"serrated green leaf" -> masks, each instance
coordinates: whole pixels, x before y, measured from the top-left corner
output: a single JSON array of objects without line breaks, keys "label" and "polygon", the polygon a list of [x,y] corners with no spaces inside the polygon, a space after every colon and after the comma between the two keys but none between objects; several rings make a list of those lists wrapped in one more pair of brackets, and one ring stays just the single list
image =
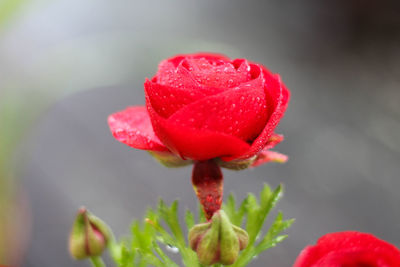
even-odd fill
[{"label": "serrated green leaf", "polygon": [[246,211],[247,199],[243,200],[239,208],[240,209],[236,209],[236,202],[235,198],[233,194],[230,194],[227,199],[226,204],[223,204],[223,210],[225,211],[229,218],[232,224],[233,224],[240,227],[242,223],[244,215],[245,215]]},{"label": "serrated green leaf", "polygon": [[274,247],[279,243],[286,239],[289,236],[287,235],[281,235],[269,240],[261,245],[256,247],[254,251],[254,254],[257,255],[266,250],[270,248]]},{"label": "serrated green leaf", "polygon": [[162,260],[164,265],[170,267],[178,267],[178,265],[169,258],[160,247],[157,243],[158,242],[153,242],[153,246],[154,250],[159,256]]},{"label": "serrated green leaf", "polygon": [[246,199],[246,210],[248,211],[253,210],[261,208],[260,207],[258,203],[257,199],[255,195],[251,193],[249,193]]},{"label": "serrated green leaf", "polygon": [[[146,223],[143,225],[136,221],[132,225],[132,230],[131,247],[124,247],[122,241],[118,248],[120,252],[115,254],[120,255],[116,261],[120,267],[142,267],[150,265],[168,267],[177,267],[178,265],[171,260],[159,244],[169,245],[177,247],[181,255],[184,266],[197,267],[206,267],[199,264],[196,253],[192,249],[188,247],[183,231],[179,223],[178,208],[178,202],[174,201],[169,207],[163,200],[160,200],[157,210],[148,209],[146,213]],[[278,186],[273,192],[266,184],[260,193],[258,201],[254,194],[249,194],[242,202],[240,207],[236,207],[236,201],[233,195],[230,195],[223,207],[225,211],[234,225],[240,226],[243,220],[246,220],[246,227],[249,234],[249,244],[247,248],[240,253],[237,260],[231,267],[240,267],[245,266],[252,260],[254,256],[284,240],[288,236],[279,234],[293,224],[293,220],[283,220],[283,215],[279,212],[266,234],[259,243],[255,245],[257,235],[261,235],[261,229],[270,211],[276,204],[282,195],[282,187]],[[188,230],[194,226],[195,222],[193,213],[188,210],[185,214],[185,223]],[[202,209],[199,208],[199,222],[206,222]],[[222,265],[214,263],[213,267],[221,267]]]},{"label": "serrated green leaf", "polygon": [[270,188],[267,184],[264,184],[262,191],[260,193],[260,205],[264,207],[267,205],[270,200],[270,199],[272,192]]},{"label": "serrated green leaf", "polygon": [[195,222],[193,213],[189,210],[187,210],[185,216],[185,221],[187,228],[188,231],[194,226]]},{"label": "serrated green leaf", "polygon": [[118,266],[123,267],[133,267],[133,263],[135,259],[135,251],[130,251],[127,246],[126,244],[121,244],[120,249],[121,249],[120,254],[121,255],[117,262]]},{"label": "serrated green leaf", "polygon": [[225,203],[223,203],[223,210],[225,211],[229,218],[235,217],[234,216],[234,215],[236,208],[236,201],[234,196],[231,192],[228,197]]},{"label": "serrated green leaf", "polygon": [[164,263],[158,258],[155,255],[151,254],[145,254],[143,255],[142,256],[142,261],[140,263],[140,267],[144,266],[142,267],[148,266],[148,264],[155,266],[161,266],[159,267],[167,266],[169,266]]},{"label": "serrated green leaf", "polygon": [[273,208],[275,207],[278,201],[282,198],[283,194],[283,186],[280,184],[273,192],[270,196],[268,200],[262,203],[263,207],[264,207],[269,210],[268,211],[268,212]]},{"label": "serrated green leaf", "polygon": [[[252,245],[255,241],[259,232],[260,232],[263,225],[268,215],[271,210],[278,202],[282,195],[282,188],[280,184],[271,194],[269,187],[265,185],[260,195],[261,201],[261,206],[254,207],[254,204],[248,204],[247,206],[251,205],[252,206],[248,212],[247,230],[249,234],[249,244]],[[254,203],[254,198],[249,195],[248,200],[250,203]]]},{"label": "serrated green leaf", "polygon": [[206,221],[205,215],[203,210],[200,206],[199,204],[198,206],[198,219],[199,223],[207,222]]},{"label": "serrated green leaf", "polygon": [[164,220],[167,224],[176,240],[177,240],[179,245],[178,247],[184,247],[186,244],[185,238],[182,230],[179,223],[178,210],[178,202],[177,200],[172,203],[170,207],[169,207],[162,201],[160,201],[159,211],[160,210],[161,211],[161,215]]}]

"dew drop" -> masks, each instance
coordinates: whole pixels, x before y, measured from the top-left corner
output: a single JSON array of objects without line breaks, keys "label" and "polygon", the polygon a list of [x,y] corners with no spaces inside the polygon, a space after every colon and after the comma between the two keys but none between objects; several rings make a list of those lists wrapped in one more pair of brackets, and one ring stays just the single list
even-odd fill
[{"label": "dew drop", "polygon": [[179,249],[176,247],[169,244],[167,244],[166,247],[166,249],[170,252],[175,254],[179,252]]}]

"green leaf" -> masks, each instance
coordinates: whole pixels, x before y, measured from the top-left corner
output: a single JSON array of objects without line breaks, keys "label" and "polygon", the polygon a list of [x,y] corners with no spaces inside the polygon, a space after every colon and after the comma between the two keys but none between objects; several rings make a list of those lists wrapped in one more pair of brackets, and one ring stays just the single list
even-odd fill
[{"label": "green leaf", "polygon": [[200,205],[198,205],[198,215],[199,221],[200,223],[205,222],[206,222],[206,220],[204,212]]},{"label": "green leaf", "polygon": [[249,194],[242,204],[244,203],[247,215],[247,219],[246,228],[249,235],[249,244],[247,248],[242,251],[237,260],[232,266],[237,267],[246,266],[257,255],[263,251],[275,246],[280,242],[281,242],[288,237],[285,235],[278,235],[292,224],[294,220],[288,220],[284,221],[282,213],[279,212],[266,234],[257,245],[255,244],[258,236],[261,236],[261,231],[265,221],[270,211],[274,208],[281,197],[283,189],[281,185],[280,185],[272,192],[268,185],[265,184],[260,194],[260,203],[258,203],[256,198],[253,194]]},{"label": "green leaf", "polygon": [[230,219],[231,223],[235,225],[240,227],[242,223],[244,215],[245,215],[246,211],[247,199],[244,200],[240,206],[238,210],[236,210],[236,201],[234,195],[231,193],[228,197],[226,204],[223,204],[223,209],[226,213]]},{"label": "green leaf", "polygon": [[280,185],[271,193],[269,186],[265,184],[263,189],[260,194],[261,205],[258,205],[255,196],[251,194],[248,197],[248,202],[246,207],[248,211],[248,217],[246,229],[247,229],[249,236],[249,245],[252,245],[255,241],[257,237],[260,232],[266,218],[270,211],[276,204],[282,196],[282,186]]},{"label": "green leaf", "polygon": [[135,266],[133,264],[135,260],[136,252],[137,251],[133,251],[129,250],[127,245],[125,242],[121,242],[120,249],[120,258],[115,262],[121,267],[131,267]]},{"label": "green leaf", "polygon": [[172,203],[170,207],[167,206],[163,200],[160,200],[159,207],[159,211],[162,219],[166,222],[170,229],[173,235],[176,239],[179,245],[183,247],[186,245],[185,238],[182,230],[179,223],[178,210],[178,201],[176,200]]},{"label": "green leaf", "polygon": [[187,228],[188,231],[194,226],[195,222],[193,213],[189,210],[187,210],[185,216],[185,221]]}]

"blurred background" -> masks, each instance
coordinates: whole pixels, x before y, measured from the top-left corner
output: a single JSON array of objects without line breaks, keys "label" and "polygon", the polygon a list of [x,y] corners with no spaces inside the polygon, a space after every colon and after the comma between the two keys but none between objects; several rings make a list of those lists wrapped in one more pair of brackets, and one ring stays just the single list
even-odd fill
[{"label": "blurred background", "polygon": [[290,106],[277,132],[285,134],[286,140],[276,148],[291,157],[286,165],[272,164],[240,172],[225,171],[225,193],[233,191],[240,200],[249,192],[258,192],[261,184],[265,182],[275,186],[282,182],[286,189],[285,199],[277,206],[289,218],[297,218],[289,232],[289,239],[260,256],[250,266],[290,267],[301,249],[325,233],[344,230],[356,230],[370,232],[400,247],[400,193],[400,4],[397,0],[279,1],[239,1],[227,0],[181,1],[30,0],[0,0],[0,264],[35,267],[54,266],[89,266],[87,262],[74,262],[67,252],[67,239],[74,216],[79,206],[84,205],[111,225],[117,236],[127,235],[132,218],[142,218],[146,207],[156,205],[159,196],[169,202],[179,197],[183,208],[196,209],[196,200],[190,184],[191,168],[167,169],[156,163],[147,153],[127,147],[114,140],[109,132],[106,119],[109,114],[130,105],[144,105],[143,81],[155,73],[159,61],[174,54],[207,51],[224,53],[233,58],[243,57],[262,63],[280,75],[292,93]]}]

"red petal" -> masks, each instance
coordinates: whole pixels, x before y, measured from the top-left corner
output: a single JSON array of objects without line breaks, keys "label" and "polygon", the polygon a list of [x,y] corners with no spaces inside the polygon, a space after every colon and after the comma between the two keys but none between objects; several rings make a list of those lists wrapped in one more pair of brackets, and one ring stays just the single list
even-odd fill
[{"label": "red petal", "polygon": [[264,127],[268,118],[266,100],[264,91],[255,89],[251,87],[237,87],[237,88],[226,91],[217,95],[209,96],[184,107],[171,116],[168,120],[169,122],[185,126],[186,127],[199,130],[209,130],[235,136],[244,141],[251,141],[258,136]]},{"label": "red petal", "polygon": [[146,107],[142,106],[137,106],[135,107],[129,107],[123,111],[118,112],[113,114],[108,117],[108,123],[111,131],[114,137],[119,141],[129,146],[139,149],[157,151],[167,151],[169,150],[165,147],[154,133]]},{"label": "red petal", "polygon": [[192,89],[191,91],[190,88],[179,88],[163,85],[146,80],[144,84],[145,91],[152,106],[157,113],[164,118],[168,118],[178,110],[191,103],[210,95],[217,94],[225,89],[213,88]]},{"label": "red petal", "polygon": [[237,86],[242,83],[250,80],[251,76],[249,72],[250,68],[249,66],[246,66],[245,61],[238,69],[230,62],[223,61],[218,63],[210,61],[205,58],[185,58],[186,67],[197,82],[205,86],[223,88],[231,88]]},{"label": "red petal", "polygon": [[197,82],[193,77],[187,68],[183,67],[181,63],[177,66],[167,60],[164,60],[159,64],[158,71],[155,77],[158,84],[179,88],[183,89],[188,88],[192,89],[197,88],[200,86]]},{"label": "red petal", "polygon": [[169,62],[173,64],[176,68],[180,63],[181,65],[182,60],[186,58],[193,58],[195,59],[204,58],[211,62],[229,62],[230,60],[229,58],[224,55],[215,53],[195,53],[193,54],[180,54],[162,61],[162,63],[165,62]]},{"label": "red petal", "polygon": [[206,160],[217,157],[224,156],[233,156],[242,154],[249,149],[249,145],[245,142],[236,137],[222,133],[220,133],[204,129],[196,129],[185,126],[174,121],[169,121],[162,117],[154,110],[147,94],[146,95],[146,102],[150,117],[151,117],[155,132],[162,142],[164,144],[172,151],[180,155],[184,158],[189,158],[195,160]]},{"label": "red petal", "polygon": [[284,136],[279,134],[274,133],[269,139],[266,144],[263,150],[267,150],[272,148],[276,146],[278,144],[284,140]]},{"label": "red petal", "polygon": [[205,58],[210,61],[216,61],[214,62],[224,61],[229,62],[230,60],[229,58],[222,54],[214,53],[209,53],[199,52],[201,53],[197,53],[189,55],[188,55],[189,57],[198,58]]},{"label": "red petal", "polygon": [[251,166],[253,167],[257,167],[263,164],[270,162],[284,163],[288,160],[288,156],[280,153],[278,152],[267,150],[263,150],[258,154],[256,159],[252,164]]},{"label": "red petal", "polygon": [[[318,240],[316,245],[306,247],[299,255],[293,267],[329,266],[360,266],[362,262],[366,266],[400,266],[400,252],[395,246],[385,241],[381,240],[370,234],[351,231],[346,232],[332,233],[324,235]],[[348,263],[351,265],[346,265]]]},{"label": "red petal", "polygon": [[[245,153],[238,158],[248,158],[256,154],[265,147],[268,141],[272,135],[274,131],[280,120],[283,116],[288,104],[290,93],[285,86],[281,81],[279,75],[273,75],[264,69],[263,73],[265,77],[265,89],[267,97],[267,103],[274,106],[268,120],[262,132],[252,144],[250,149]],[[227,157],[223,160],[227,161],[235,159],[234,157]]]}]

